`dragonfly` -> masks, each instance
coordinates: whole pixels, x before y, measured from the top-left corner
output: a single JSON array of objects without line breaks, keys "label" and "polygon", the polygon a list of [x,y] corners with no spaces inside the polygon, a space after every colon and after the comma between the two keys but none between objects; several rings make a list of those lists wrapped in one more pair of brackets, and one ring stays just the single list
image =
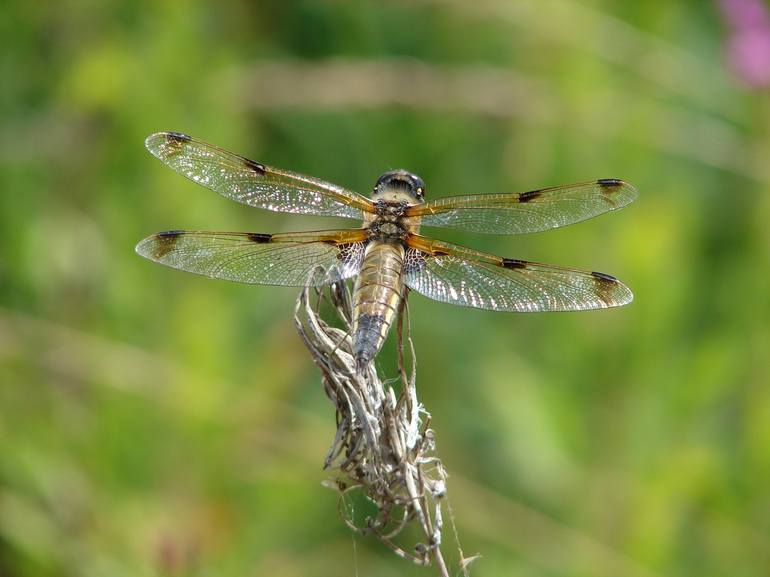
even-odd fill
[{"label": "dragonfly", "polygon": [[427,199],[425,181],[407,170],[387,171],[379,177],[369,198],[336,184],[257,162],[178,132],[162,132],[150,135],[144,143],[149,151],[174,171],[230,199],[252,207],[285,213],[347,218],[362,222],[358,228],[282,233],[169,230],[145,238],[136,245],[137,254],[170,267],[218,279],[253,284],[303,287],[318,286],[353,279],[352,349],[357,372],[364,372],[382,347],[408,289],[436,301],[494,311],[526,312],[590,310],[621,306],[630,303],[634,296],[628,287],[612,275],[502,257],[421,235],[420,226],[453,228],[475,233],[506,234],[536,233],[572,224],[624,207],[637,197],[635,188],[623,180],[610,178],[519,193],[477,194]]}]

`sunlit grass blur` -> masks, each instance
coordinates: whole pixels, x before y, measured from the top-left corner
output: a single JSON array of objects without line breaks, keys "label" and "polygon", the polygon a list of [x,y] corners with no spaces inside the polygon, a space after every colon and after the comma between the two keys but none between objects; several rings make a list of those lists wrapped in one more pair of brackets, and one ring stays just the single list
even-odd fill
[{"label": "sunlit grass blur", "polygon": [[[410,566],[373,541],[353,538],[338,518],[336,495],[323,487],[321,465],[336,426],[316,371],[291,324],[295,289],[244,286],[214,281],[157,266],[135,255],[134,244],[149,233],[175,228],[272,232],[339,226],[343,222],[261,212],[226,200],[163,167],[141,146],[146,135],[159,130],[180,130],[273,165],[311,174],[366,193],[386,169],[404,167],[425,178],[428,195],[516,191],[607,177],[625,178],[641,191],[637,202],[620,212],[560,230],[521,238],[440,233],[442,238],[512,257],[602,271],[619,277],[635,291],[635,303],[622,309],[583,313],[520,315],[475,311],[410,297],[421,399],[431,413],[441,455],[450,471],[449,495],[464,553],[484,555],[471,574],[538,576],[762,576],[770,565],[770,214],[770,103],[760,75],[742,77],[734,47],[742,29],[730,16],[734,1],[613,3],[599,0],[454,0],[386,3],[322,2],[69,2],[9,2],[3,8],[0,79],[0,576],[260,575],[432,575],[434,570]],[[395,359],[390,345],[380,359],[386,373]],[[453,536],[447,529],[445,554],[450,564]]]}]

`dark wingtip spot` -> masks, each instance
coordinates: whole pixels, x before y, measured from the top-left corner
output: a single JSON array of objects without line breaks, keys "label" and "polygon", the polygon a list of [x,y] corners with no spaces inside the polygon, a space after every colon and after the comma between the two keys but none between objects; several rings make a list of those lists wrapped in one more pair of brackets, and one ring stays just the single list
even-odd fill
[{"label": "dark wingtip spot", "polygon": [[261,164],[246,158],[244,158],[243,161],[244,165],[249,169],[260,175],[264,175],[266,171],[266,167]]},{"label": "dark wingtip spot", "polygon": [[153,259],[161,259],[173,249],[184,231],[178,230],[171,230],[158,233],[156,236],[157,241],[152,252]]},{"label": "dark wingtip spot", "polygon": [[617,189],[621,187],[625,184],[623,180],[619,179],[613,179],[601,179],[597,180],[597,184],[602,187],[610,191]]},{"label": "dark wingtip spot", "polygon": [[607,306],[613,306],[618,304],[615,299],[613,292],[619,282],[616,278],[610,275],[598,272],[590,272],[596,282],[596,293],[599,299]]},{"label": "dark wingtip spot", "polygon": [[524,203],[529,202],[541,196],[543,191],[537,190],[533,191],[526,192],[519,194],[518,200],[520,203]]},{"label": "dark wingtip spot", "polygon": [[521,260],[516,259],[502,258],[502,267],[509,269],[519,269],[526,268],[526,262]]},{"label": "dark wingtip spot", "polygon": [[247,238],[253,242],[262,244],[263,243],[267,243],[271,242],[272,238],[272,234],[256,233],[249,233]]},{"label": "dark wingtip spot", "polygon": [[610,275],[604,273],[598,272],[591,272],[591,275],[598,279],[609,282],[613,283],[617,283],[618,279]]},{"label": "dark wingtip spot", "polygon": [[179,132],[167,132],[165,135],[167,142],[176,144],[185,143],[190,141],[193,139],[189,135]]},{"label": "dark wingtip spot", "polygon": [[156,237],[161,238],[175,238],[181,235],[184,231],[180,230],[168,230],[170,231],[165,231],[157,233]]}]

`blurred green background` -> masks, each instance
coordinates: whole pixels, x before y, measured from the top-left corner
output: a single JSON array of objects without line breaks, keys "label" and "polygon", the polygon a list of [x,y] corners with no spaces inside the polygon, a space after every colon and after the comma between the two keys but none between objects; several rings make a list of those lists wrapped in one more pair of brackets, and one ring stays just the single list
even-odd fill
[{"label": "blurred green background", "polygon": [[[432,415],[440,453],[450,473],[449,497],[464,553],[484,555],[471,574],[533,576],[761,576],[770,568],[770,162],[770,107],[765,88],[743,81],[727,64],[730,29],[717,6],[701,1],[504,0],[392,2],[69,2],[5,2],[0,23],[0,478],[0,576],[434,575],[435,569],[414,567],[369,539],[353,538],[338,518],[336,494],[321,486],[323,458],[334,433],[334,417],[291,321],[295,289],[235,285],[169,270],[135,256],[134,243],[152,232],[176,228],[271,232],[339,226],[343,222],[269,213],[232,203],[170,171],[143,150],[143,138],[158,130],[180,130],[272,165],[312,174],[368,194],[381,171],[404,166],[425,178],[429,195],[517,191],[611,176],[635,183],[640,199],[623,211],[560,230],[526,237],[437,236],[512,257],[603,271],[620,277],[635,291],[636,301],[622,310],[521,316],[453,307],[412,295],[410,301],[422,400]],[[456,568],[455,539],[447,526],[444,551]],[[379,364],[392,375],[393,350],[386,350]]]}]

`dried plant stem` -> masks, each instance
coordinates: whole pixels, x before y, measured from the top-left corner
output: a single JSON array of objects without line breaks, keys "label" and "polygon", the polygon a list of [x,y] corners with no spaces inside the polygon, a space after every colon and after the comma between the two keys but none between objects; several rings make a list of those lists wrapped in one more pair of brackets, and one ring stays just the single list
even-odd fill
[{"label": "dried plant stem", "polygon": [[[307,288],[300,294],[295,309],[295,324],[300,335],[321,372],[325,393],[335,406],[338,427],[323,466],[337,473],[327,484],[340,492],[340,512],[345,523],[358,534],[373,535],[401,557],[422,565],[434,564],[442,577],[449,577],[449,572],[440,550],[443,522],[440,503],[446,492],[446,472],[436,455],[433,431],[429,428],[430,416],[420,404],[416,394],[416,364],[413,344],[409,335],[408,310],[402,305],[397,326],[399,395],[390,384],[385,386],[372,363],[363,374],[357,373],[350,335],[352,308],[350,291],[345,283],[336,283],[324,288]],[[355,491],[376,507],[376,513],[356,521],[349,499]],[[404,529],[412,525],[418,527],[423,539],[408,549],[397,543]],[[329,304],[335,313],[329,321],[322,318],[321,308]]]}]

